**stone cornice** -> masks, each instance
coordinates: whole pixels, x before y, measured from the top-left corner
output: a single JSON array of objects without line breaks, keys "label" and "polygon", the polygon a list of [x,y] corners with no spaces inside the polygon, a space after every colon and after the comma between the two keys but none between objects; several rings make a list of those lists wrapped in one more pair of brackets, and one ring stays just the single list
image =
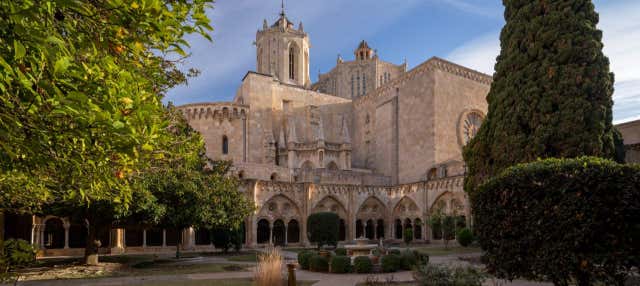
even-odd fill
[{"label": "stone cornice", "polygon": [[195,103],[178,106],[177,109],[180,110],[187,120],[208,119],[235,119],[246,118],[246,115],[249,109],[249,106],[231,102],[211,102],[209,103]]},{"label": "stone cornice", "polygon": [[393,88],[403,85],[403,84],[428,71],[440,70],[446,72],[462,77],[478,82],[482,84],[489,85],[492,83],[492,77],[483,73],[464,67],[437,57],[433,57],[397,78],[373,91],[373,92],[354,100],[354,104],[357,105],[362,104],[370,100],[384,96],[392,93]]}]

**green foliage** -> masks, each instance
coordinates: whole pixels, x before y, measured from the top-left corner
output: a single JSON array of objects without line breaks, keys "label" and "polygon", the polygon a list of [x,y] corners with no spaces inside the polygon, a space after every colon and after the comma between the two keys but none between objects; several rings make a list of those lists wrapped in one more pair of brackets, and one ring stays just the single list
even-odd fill
[{"label": "green foliage", "polygon": [[301,269],[306,270],[308,270],[310,265],[310,261],[311,257],[317,254],[316,252],[312,251],[305,250],[298,253],[298,265],[299,263]]},{"label": "green foliage", "polygon": [[584,157],[575,159],[547,159],[510,168],[481,186],[472,201],[475,214],[474,230],[482,247],[485,251],[484,258],[489,272],[501,278],[547,279],[559,285],[563,285],[572,280],[591,285],[597,281],[606,285],[619,285],[630,272],[630,268],[640,263],[640,223],[640,166],[618,164],[612,161],[591,157]]},{"label": "green foliage", "polygon": [[309,262],[309,268],[311,271],[320,272],[327,272],[329,269],[329,259],[326,257],[317,254],[310,257]]},{"label": "green foliage", "polygon": [[401,253],[400,258],[401,258],[400,269],[407,270],[412,270],[413,267],[418,265],[419,261],[420,258],[415,254],[418,252],[407,249]]},{"label": "green foliage", "polygon": [[312,214],[308,217],[307,224],[308,237],[310,242],[317,243],[319,249],[320,248],[325,245],[337,245],[338,238],[339,234],[339,217],[337,214],[330,212],[321,212]]},{"label": "green foliage", "polygon": [[16,274],[14,271],[21,268],[27,267],[35,263],[36,259],[36,251],[33,246],[24,240],[20,240],[8,239],[8,240],[0,242],[0,282],[7,282],[13,279]]},{"label": "green foliage", "polygon": [[353,268],[354,272],[359,273],[371,273],[371,272],[373,268],[373,264],[371,260],[368,256],[359,256],[354,259],[353,266]]},{"label": "green foliage", "polygon": [[220,228],[216,228],[212,230],[213,245],[218,249],[222,249],[224,253],[228,252],[232,248],[237,252],[239,252],[242,246],[242,242],[244,234],[244,230],[241,228],[236,229]]},{"label": "green foliage", "polygon": [[472,243],[474,239],[473,234],[470,229],[466,228],[465,228],[458,230],[457,236],[457,240],[460,245],[464,247],[468,246]]},{"label": "green foliage", "polygon": [[390,249],[389,251],[388,249],[388,254],[400,255],[401,253],[402,252],[398,249]]},{"label": "green foliage", "polygon": [[443,240],[445,244],[445,248],[448,247],[449,241],[455,239],[456,225],[458,220],[458,216],[446,215],[440,213],[436,213],[429,218],[429,223],[434,231],[439,231],[440,236]]},{"label": "green foliage", "polygon": [[412,228],[406,228],[403,233],[403,240],[407,246],[408,245],[413,241],[414,234]]},{"label": "green foliage", "polygon": [[495,72],[488,97],[488,113],[477,134],[464,149],[464,157],[468,170],[465,185],[466,191],[473,192],[483,182],[496,175],[506,168],[518,163],[531,162],[541,158],[571,158],[583,156],[594,156],[624,160],[620,135],[612,125],[612,98],[614,77],[609,68],[609,60],[603,55],[602,32],[597,29],[599,17],[591,0],[571,1],[540,1],[504,0],[506,24],[501,31],[501,51],[495,66]]},{"label": "green foliage", "polygon": [[331,268],[330,266],[331,273],[347,273],[351,271],[351,261],[350,257],[342,255],[335,255],[331,260]]},{"label": "green foliage", "polygon": [[344,248],[336,248],[334,251],[335,254],[341,256],[346,256],[347,254],[347,250]]},{"label": "green foliage", "polygon": [[475,268],[470,268],[456,267],[452,269],[445,265],[445,266],[430,264],[426,264],[417,268],[413,274],[418,286],[481,286],[486,278],[486,274]]},{"label": "green foliage", "polygon": [[392,254],[388,254],[390,255],[386,255],[382,256],[380,263],[381,263],[381,267],[382,271],[386,273],[395,272],[399,270],[401,268],[402,264],[402,259],[400,255]]}]

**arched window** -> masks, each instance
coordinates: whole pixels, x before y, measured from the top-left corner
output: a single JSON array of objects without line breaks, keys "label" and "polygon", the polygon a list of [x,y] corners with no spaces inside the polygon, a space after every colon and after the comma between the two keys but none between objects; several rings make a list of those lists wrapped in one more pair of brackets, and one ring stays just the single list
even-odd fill
[{"label": "arched window", "polygon": [[295,80],[296,78],[295,70],[296,68],[295,56],[296,52],[295,45],[294,47],[293,43],[289,49],[289,77],[291,80]]},{"label": "arched window", "polygon": [[362,82],[363,87],[363,91],[362,95],[365,95],[366,93],[366,74],[363,74],[363,84]]},{"label": "arched window", "polygon": [[351,80],[351,96],[353,99],[354,95],[354,75],[352,75]]},{"label": "arched window", "polygon": [[228,138],[225,134],[222,138],[222,153],[226,155],[229,151],[228,140]]}]

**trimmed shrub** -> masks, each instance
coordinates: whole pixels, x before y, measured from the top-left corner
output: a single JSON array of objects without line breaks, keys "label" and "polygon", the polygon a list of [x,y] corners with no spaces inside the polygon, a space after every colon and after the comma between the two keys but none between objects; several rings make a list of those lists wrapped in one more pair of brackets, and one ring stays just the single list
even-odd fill
[{"label": "trimmed shrub", "polygon": [[428,263],[429,261],[429,257],[427,254],[420,252],[416,250],[413,250],[413,253],[416,258],[417,262],[416,261],[417,265],[423,265]]},{"label": "trimmed shrub", "polygon": [[391,255],[386,255],[381,258],[381,265],[382,271],[386,273],[398,271],[401,267],[402,262],[402,258],[398,255],[394,254],[389,254]]},{"label": "trimmed shrub", "polygon": [[404,241],[406,245],[408,245],[413,241],[414,233],[412,228],[406,228],[403,233],[403,241]]},{"label": "trimmed shrub", "polygon": [[415,251],[407,250],[405,252],[404,250],[400,256],[401,260],[400,267],[403,270],[412,270],[414,266],[418,265],[418,259],[416,256]]},{"label": "trimmed shrub", "polygon": [[331,273],[346,273],[350,272],[351,264],[351,260],[349,257],[341,255],[336,255],[338,256],[334,256],[331,260],[331,265],[330,269]]},{"label": "trimmed shrub", "polygon": [[327,272],[329,268],[329,259],[326,257],[318,255],[313,255],[310,259],[309,264],[309,268],[311,271],[322,272]]},{"label": "trimmed shrub", "polygon": [[346,256],[347,254],[347,250],[344,248],[336,248],[334,252],[336,256],[337,255],[342,256]]},{"label": "trimmed shrub", "polygon": [[306,270],[308,270],[311,257],[315,255],[316,255],[316,253],[311,251],[306,251],[306,250],[298,253],[298,265],[299,263],[301,269]]},{"label": "trimmed shrub", "polygon": [[457,286],[461,285],[468,286],[481,286],[487,276],[481,271],[472,267],[460,267],[450,268],[450,266],[443,266],[430,264],[426,264],[416,268],[413,275],[416,282],[422,286]]},{"label": "trimmed shrub", "polygon": [[388,254],[400,255],[401,253],[402,252],[398,249],[390,249],[389,251],[388,249]]},{"label": "trimmed shrub", "polygon": [[464,229],[459,230],[457,234],[457,240],[460,245],[464,247],[468,246],[472,243],[474,239],[473,234],[470,229],[466,228],[462,228]]},{"label": "trimmed shrub", "polygon": [[353,269],[355,273],[371,273],[373,266],[371,259],[367,256],[359,256],[354,259]]},{"label": "trimmed shrub", "polygon": [[629,273],[629,269],[640,264],[640,224],[640,165],[625,165],[593,157],[584,157],[576,159],[548,159],[512,167],[481,186],[472,198],[475,222],[474,228],[481,246],[485,251],[483,259],[487,264],[488,271],[500,278],[539,280],[546,279],[557,285],[565,285],[573,280],[579,285],[620,285]]},{"label": "trimmed shrub", "polygon": [[320,248],[325,245],[331,245],[336,246],[337,244],[339,233],[339,222],[340,218],[337,214],[330,212],[321,212],[312,214],[308,217],[307,224],[308,237],[310,242],[317,243],[319,249]]}]

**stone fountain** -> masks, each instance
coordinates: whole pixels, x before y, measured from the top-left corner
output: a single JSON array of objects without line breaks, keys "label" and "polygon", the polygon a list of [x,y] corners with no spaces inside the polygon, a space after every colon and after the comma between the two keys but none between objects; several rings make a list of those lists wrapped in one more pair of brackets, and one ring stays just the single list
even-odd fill
[{"label": "stone fountain", "polygon": [[356,244],[353,244],[345,245],[345,249],[347,250],[349,255],[353,258],[359,256],[368,256],[370,255],[372,250],[377,248],[379,246],[376,244],[369,244],[369,240],[367,238],[361,237],[356,239],[355,240]]}]

